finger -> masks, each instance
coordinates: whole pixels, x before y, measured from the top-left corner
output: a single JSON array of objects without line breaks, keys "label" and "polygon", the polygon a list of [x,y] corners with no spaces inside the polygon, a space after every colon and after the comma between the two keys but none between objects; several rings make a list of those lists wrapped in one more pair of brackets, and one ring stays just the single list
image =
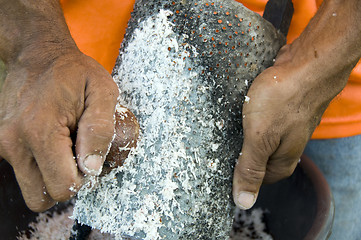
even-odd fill
[{"label": "finger", "polygon": [[235,167],[233,179],[233,198],[236,205],[241,209],[247,209],[251,208],[254,204],[257,198],[259,189],[262,183],[266,168],[262,162],[265,161],[264,159],[255,157],[255,156],[249,153],[253,150],[244,145],[244,150],[238,160]]},{"label": "finger", "polygon": [[34,159],[31,155],[27,154],[16,154],[18,155],[10,160],[12,164],[16,178],[22,193],[23,197],[28,208],[35,212],[41,212],[46,210],[53,206],[55,202],[48,193],[46,189],[45,184],[42,178],[42,175]]},{"label": "finger", "polygon": [[268,162],[266,174],[264,178],[264,183],[268,184],[273,183],[291,176],[295,169],[297,165],[311,134],[306,133],[303,128],[298,130],[293,129],[292,134],[286,134],[282,139],[281,143],[278,147],[276,151],[272,154]]},{"label": "finger", "polygon": [[300,158],[290,158],[284,159],[286,158],[279,159],[275,159],[271,157],[271,158],[268,162],[267,169],[263,182],[263,184],[271,184],[279,181],[288,177],[292,175],[298,163]]},{"label": "finger", "polygon": [[242,152],[235,167],[233,181],[233,197],[236,205],[242,209],[248,209],[253,206],[257,198],[259,190],[265,176],[267,163],[270,156],[279,143],[276,138],[270,138],[267,131],[262,131],[264,134],[259,133],[256,129],[261,129],[261,127],[253,125],[248,125],[244,132],[244,142],[242,148]]},{"label": "finger", "polygon": [[39,117],[30,122],[30,126],[26,129],[26,138],[33,155],[37,163],[44,181],[47,190],[51,197],[56,201],[65,201],[70,199],[80,187],[82,183],[82,177],[78,171],[72,150],[72,141],[70,137],[70,131],[65,122],[57,122],[56,118],[52,114],[51,117],[45,115],[45,121],[44,118],[44,114],[38,114]]},{"label": "finger", "polygon": [[25,141],[17,134],[17,128],[11,125],[4,128],[0,129],[1,142],[0,149],[1,158],[6,159],[11,165],[13,169],[24,199],[27,205],[32,211],[39,212],[43,211],[53,206],[55,202],[47,192],[42,176],[32,154],[28,148],[24,146]]},{"label": "finger", "polygon": [[103,75],[94,77],[96,78],[88,81],[86,92],[85,109],[79,121],[76,144],[76,150],[78,158],[78,166],[80,170],[86,174],[95,175],[100,175],[106,155],[109,150],[114,134],[115,118],[114,120],[115,107],[118,95],[118,88],[110,76],[103,74]]}]

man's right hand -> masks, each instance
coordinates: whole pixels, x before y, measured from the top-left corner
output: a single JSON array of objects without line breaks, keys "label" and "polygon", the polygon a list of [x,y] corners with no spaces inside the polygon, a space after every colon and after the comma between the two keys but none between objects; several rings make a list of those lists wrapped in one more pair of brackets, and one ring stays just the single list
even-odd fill
[{"label": "man's right hand", "polygon": [[[114,134],[114,112],[118,93],[118,89],[108,72],[92,59],[77,51],[59,56],[48,64],[33,65],[31,62],[19,63],[10,67],[3,87],[0,94],[0,156],[7,160],[12,166],[26,202],[30,209],[37,211],[45,210],[58,201],[64,201],[73,196],[81,184],[83,174],[78,171],[77,165],[84,174],[99,175],[104,160]],[[72,136],[76,136],[75,152],[73,153]]]},{"label": "man's right hand", "polygon": [[6,159],[12,166],[26,203],[32,211],[43,211],[52,206],[55,202],[67,200],[75,194],[82,183],[83,174],[99,175],[114,134],[114,118],[115,106],[119,92],[116,85],[108,72],[94,60],[80,52],[71,37],[66,25],[58,0],[42,0],[34,2],[19,0],[10,1],[6,0],[0,0],[0,58],[4,61],[7,73],[6,78],[0,90],[0,158]]}]

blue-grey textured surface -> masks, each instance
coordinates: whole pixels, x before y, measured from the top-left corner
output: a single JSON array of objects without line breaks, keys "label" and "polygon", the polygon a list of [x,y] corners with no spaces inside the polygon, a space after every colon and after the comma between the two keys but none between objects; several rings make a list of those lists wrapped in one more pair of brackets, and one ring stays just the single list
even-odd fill
[{"label": "blue-grey textured surface", "polygon": [[79,192],[74,215],[80,222],[120,236],[130,236],[136,239],[228,239],[233,217],[234,204],[231,197],[231,185],[234,165],[242,146],[242,106],[247,91],[253,79],[267,67],[273,64],[273,60],[279,49],[285,42],[284,37],[275,30],[271,24],[233,0],[216,1],[182,0],[178,1],[160,0],[138,0],[135,6],[113,75],[120,89],[120,103],[130,109],[137,116],[140,126],[140,136],[137,148],[132,150],[124,165],[98,181],[95,188],[91,190],[85,187]]},{"label": "blue-grey textured surface", "polygon": [[305,150],[305,154],[311,158],[318,166],[324,174],[331,188],[335,201],[335,216],[332,234],[330,239],[335,240],[345,239],[350,240],[357,240],[361,239],[361,178],[360,170],[361,168],[361,135],[346,138],[322,140],[311,140],[308,144]]}]

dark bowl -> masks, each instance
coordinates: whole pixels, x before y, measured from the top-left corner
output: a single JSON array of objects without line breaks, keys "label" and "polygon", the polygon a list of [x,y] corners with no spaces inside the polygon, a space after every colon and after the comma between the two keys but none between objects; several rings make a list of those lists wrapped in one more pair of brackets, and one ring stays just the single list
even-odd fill
[{"label": "dark bowl", "polygon": [[327,182],[323,175],[316,165],[306,156],[301,156],[301,162],[291,177],[280,181],[274,184],[262,186],[255,207],[260,207],[267,210],[264,216],[264,220],[272,236],[278,240],[321,240],[328,239],[331,233],[334,215],[334,203],[331,191]]},{"label": "dark bowl", "polygon": [[[334,205],[332,195],[325,179],[320,171],[312,161],[303,155],[301,162],[292,176],[275,184],[262,186],[257,202],[254,207],[260,207],[268,210],[265,214],[264,219],[271,235],[277,240],[296,240],[300,239],[315,240],[320,240],[327,239],[331,232],[334,213]],[[27,208],[22,197],[11,167],[6,161],[0,161],[0,168],[0,239],[15,239],[19,232],[27,230],[30,222],[34,221],[37,215]],[[60,211],[66,207],[64,204],[60,204],[51,210]]]}]

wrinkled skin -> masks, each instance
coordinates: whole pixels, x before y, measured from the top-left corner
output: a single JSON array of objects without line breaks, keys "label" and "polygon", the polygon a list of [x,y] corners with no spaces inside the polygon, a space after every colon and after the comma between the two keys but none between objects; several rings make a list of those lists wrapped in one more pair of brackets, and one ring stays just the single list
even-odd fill
[{"label": "wrinkled skin", "polygon": [[[0,95],[0,155],[12,165],[24,198],[29,208],[35,211],[42,211],[52,206],[55,202],[67,200],[73,196],[82,183],[83,174],[95,174],[91,171],[100,169],[114,133],[114,122],[113,118],[118,91],[117,87],[108,73],[98,63],[76,50],[56,58],[48,64],[41,66],[33,66],[31,62],[19,63],[8,68],[8,73]],[[89,155],[97,155],[97,161],[92,162],[88,168],[84,165],[84,159]],[[76,142],[72,141],[71,136],[76,136]],[[73,144],[75,144],[75,152],[73,153]],[[82,173],[78,170],[76,161]],[[76,160],[73,156],[77,156]]]},{"label": "wrinkled skin", "polygon": [[353,68],[361,56],[361,29],[359,23],[361,19],[361,1],[357,0],[351,1],[325,0],[316,14],[300,37],[291,44],[282,48],[277,57],[274,66],[267,69],[254,80],[247,95],[251,98],[249,102],[243,105],[243,115],[244,141],[241,154],[235,167],[233,183],[233,195],[235,203],[242,209],[248,209],[253,206],[257,198],[259,189],[262,183],[272,183],[287,177],[292,174],[308,141],[331,100],[343,89]]},{"label": "wrinkled skin", "polygon": [[243,112],[244,142],[241,154],[234,173],[234,193],[249,192],[257,194],[254,196],[246,197],[246,203],[239,203],[237,204],[243,206],[248,204],[249,208],[254,203],[260,187],[262,183],[273,183],[291,175],[296,167],[304,148],[320,120],[323,113],[327,105],[313,106],[313,99],[307,96],[307,89],[299,86],[300,80],[296,73],[285,71],[281,67],[275,66],[266,70],[254,81],[248,94],[250,101],[243,106]]},{"label": "wrinkled skin", "polygon": [[41,0],[37,1],[17,0],[10,1],[0,0],[0,58],[4,63],[5,69],[7,74],[0,90],[0,157],[9,162],[13,168],[27,206],[34,211],[43,211],[53,206],[56,202],[70,199],[80,187],[85,175],[99,175],[107,152],[114,134],[114,113],[119,91],[110,74],[96,61],[80,52],[72,38],[68,29],[58,0]]},{"label": "wrinkled skin", "polygon": [[[27,205],[34,211],[42,211],[50,207],[57,201],[64,201],[73,196],[82,183],[83,174],[99,175],[114,131],[114,113],[118,90],[108,73],[93,60],[79,52],[67,29],[58,0],[41,0],[37,1],[17,0],[0,0],[0,57],[5,63],[7,75],[0,92],[0,158],[6,159],[13,167]],[[342,1],[338,0],[325,0],[316,16],[298,40],[283,49],[277,59],[274,67],[270,68],[257,77],[252,85],[248,94],[250,102],[244,105],[244,145],[234,173],[233,192],[235,203],[240,207],[246,209],[251,207],[256,199],[260,185],[264,182],[273,182],[290,175],[293,171],[307,142],[328,104],[344,87],[351,70],[361,56],[361,31],[360,26],[361,0]]]}]

